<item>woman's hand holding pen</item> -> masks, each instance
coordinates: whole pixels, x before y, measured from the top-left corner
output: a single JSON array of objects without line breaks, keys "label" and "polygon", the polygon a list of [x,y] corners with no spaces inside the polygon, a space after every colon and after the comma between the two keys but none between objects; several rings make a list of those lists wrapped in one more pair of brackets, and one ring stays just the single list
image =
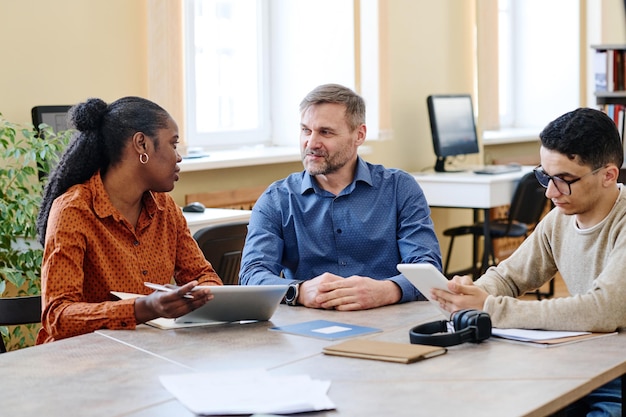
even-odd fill
[{"label": "woman's hand holding pen", "polygon": [[198,286],[198,282],[194,280],[180,287],[168,286],[172,290],[158,290],[147,296],[137,298],[135,302],[135,315],[137,323],[142,323],[159,317],[170,318],[176,318],[186,314],[200,307],[213,298],[213,295],[210,290],[210,286]]}]

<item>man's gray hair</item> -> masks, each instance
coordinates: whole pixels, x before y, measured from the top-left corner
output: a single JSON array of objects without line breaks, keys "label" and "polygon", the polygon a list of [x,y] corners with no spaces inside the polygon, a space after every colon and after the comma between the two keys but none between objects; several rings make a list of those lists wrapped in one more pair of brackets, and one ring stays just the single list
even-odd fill
[{"label": "man's gray hair", "polygon": [[310,92],[301,102],[299,107],[301,114],[309,108],[314,105],[326,103],[341,104],[345,106],[345,112],[346,120],[352,132],[365,122],[366,111],[364,99],[352,90],[339,84],[325,84],[317,87]]}]

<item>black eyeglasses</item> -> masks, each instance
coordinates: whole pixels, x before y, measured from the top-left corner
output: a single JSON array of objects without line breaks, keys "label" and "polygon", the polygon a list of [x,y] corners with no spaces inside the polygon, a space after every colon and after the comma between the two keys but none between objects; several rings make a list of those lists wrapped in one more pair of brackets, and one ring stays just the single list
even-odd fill
[{"label": "black eyeglasses", "polygon": [[538,181],[543,188],[547,188],[551,179],[555,186],[560,193],[564,195],[571,195],[571,184],[575,183],[579,181],[587,176],[592,175],[600,171],[603,167],[598,168],[582,176],[572,180],[565,180],[557,176],[548,175],[540,165],[534,169],[534,173]]}]

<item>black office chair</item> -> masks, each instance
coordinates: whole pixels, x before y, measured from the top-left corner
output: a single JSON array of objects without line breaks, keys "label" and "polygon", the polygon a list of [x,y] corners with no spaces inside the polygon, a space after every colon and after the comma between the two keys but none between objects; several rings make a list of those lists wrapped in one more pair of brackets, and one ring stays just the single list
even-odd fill
[{"label": "black office chair", "polygon": [[[22,325],[41,322],[42,308],[40,295],[30,296],[8,298],[0,298],[0,326]],[[6,352],[6,345],[0,336],[0,354]]]},{"label": "black office chair", "polygon": [[68,113],[71,107],[70,105],[47,105],[43,106],[36,106],[31,109],[31,116],[33,125],[39,134],[39,125],[42,123],[49,125],[55,133],[69,128],[68,121]]},{"label": "black office chair", "polygon": [[[39,128],[40,124],[44,123],[51,127],[53,132],[57,133],[69,129],[68,118],[68,113],[72,106],[68,105],[44,105],[42,106],[36,106],[31,109],[31,116],[33,125],[38,135],[44,136],[43,135]],[[42,161],[38,162],[39,170],[38,176],[41,181],[44,178],[45,174],[42,168]]]},{"label": "black office chair", "polygon": [[239,272],[242,252],[246,238],[248,221],[239,221],[235,222],[208,226],[197,231],[193,236],[206,258],[211,264],[225,285],[239,285]]},{"label": "black office chair", "polygon": [[538,182],[533,172],[524,175],[520,180],[512,199],[507,218],[490,220],[489,227],[492,244],[487,259],[490,265],[482,265],[478,266],[477,243],[479,237],[484,237],[484,223],[480,222],[471,225],[467,225],[446,229],[442,234],[451,237],[444,268],[444,275],[448,276],[457,274],[448,271],[455,238],[464,235],[472,235],[474,239],[474,245],[472,259],[473,263],[469,269],[460,272],[471,272],[475,279],[491,265],[495,265],[497,262],[493,245],[493,239],[508,237],[526,237],[530,231],[530,227],[539,221],[548,201],[545,196],[545,189]]}]

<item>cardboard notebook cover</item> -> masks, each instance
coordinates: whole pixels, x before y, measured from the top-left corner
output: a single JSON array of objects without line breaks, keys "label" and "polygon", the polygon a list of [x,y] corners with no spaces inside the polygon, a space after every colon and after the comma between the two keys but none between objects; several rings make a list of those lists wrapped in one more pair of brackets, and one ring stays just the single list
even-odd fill
[{"label": "cardboard notebook cover", "polygon": [[323,353],[330,355],[343,356],[359,358],[404,363],[413,363],[425,359],[441,355],[446,353],[447,349],[443,347],[414,344],[408,344],[370,340],[354,339],[323,348]]}]

